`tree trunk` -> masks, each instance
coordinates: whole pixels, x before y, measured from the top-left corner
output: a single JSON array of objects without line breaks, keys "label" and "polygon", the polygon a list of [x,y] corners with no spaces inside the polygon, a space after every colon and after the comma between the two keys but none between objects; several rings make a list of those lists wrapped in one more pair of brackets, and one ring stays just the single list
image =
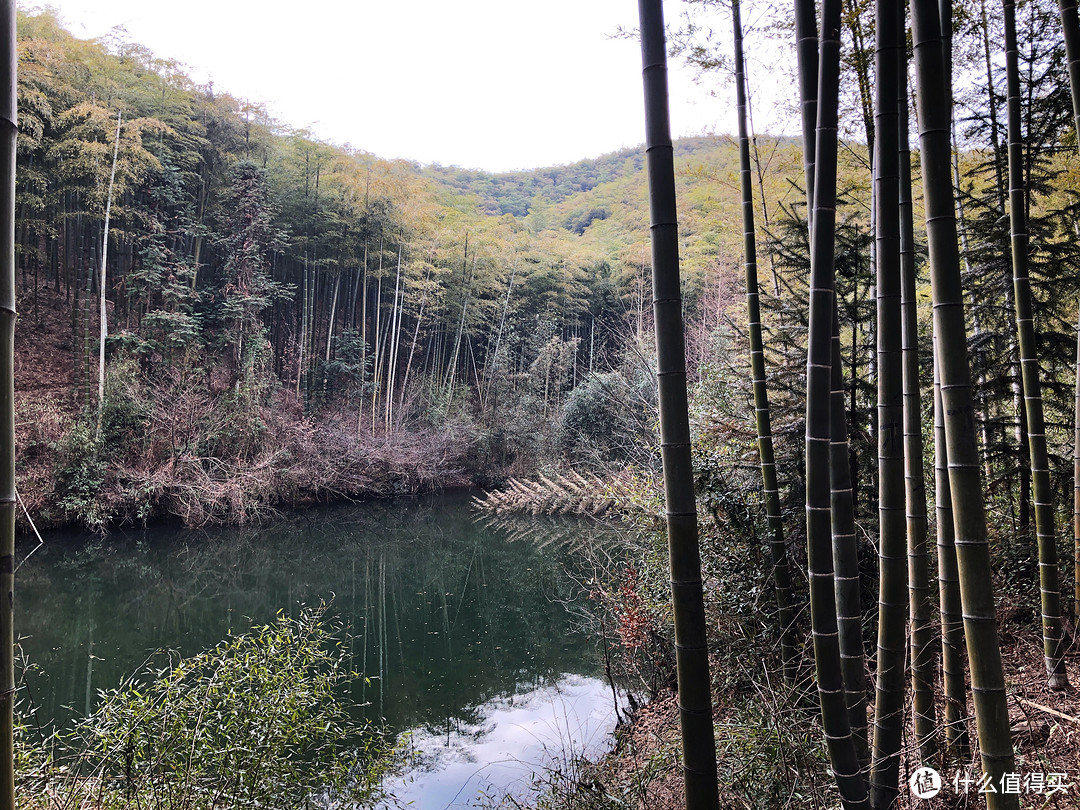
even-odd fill
[{"label": "tree trunk", "polygon": [[[936,676],[935,633],[931,616],[929,558],[927,546],[927,507],[923,458],[921,386],[919,376],[917,274],[915,255],[907,83],[907,56],[902,59],[898,79],[898,136],[900,181],[899,192],[902,332],[904,451],[908,570],[911,680],[912,684],[915,740],[921,763],[934,764],[938,760],[937,727],[934,695]],[[955,570],[955,553],[951,565]]]},{"label": "tree trunk", "polygon": [[846,705],[860,769],[868,773],[871,762],[867,718],[866,658],[863,631],[862,588],[855,515],[855,490],[853,486],[853,465],[848,430],[845,389],[842,368],[839,316],[834,306],[832,343],[829,472],[833,570],[838,638]]},{"label": "tree trunk", "polygon": [[366,382],[367,372],[368,345],[367,340],[367,306],[368,300],[367,288],[368,248],[367,240],[365,239],[363,262],[363,269],[360,282],[361,312],[361,382],[357,408],[357,436],[360,436],[363,414],[364,386]]},{"label": "tree trunk", "polygon": [[769,543],[778,611],[784,685],[790,688],[795,686],[798,674],[798,652],[790,570],[781,514],[779,492],[772,437],[759,300],[759,283],[757,270],[756,241],[748,127],[746,82],[739,0],[734,0],[732,4],[738,119],[747,306],[753,392],[759,454],[769,531]]},{"label": "tree trunk", "polygon": [[116,133],[114,141],[114,150],[106,201],[100,270],[99,291],[99,349],[96,439],[100,442],[101,436],[105,381],[105,347],[108,328],[107,323],[106,301],[107,277],[106,270],[107,264],[108,242],[112,197],[117,165],[119,141],[121,129],[122,112],[118,112]]},{"label": "tree trunk", "polygon": [[904,483],[902,325],[901,312],[900,249],[899,82],[902,47],[899,3],[876,0],[875,99],[875,153],[873,161],[876,249],[877,446],[878,450],[879,576],[877,670],[871,786],[871,806],[878,810],[890,807],[899,795],[899,767],[904,714],[905,668],[907,648],[906,625],[908,610],[906,495]]},{"label": "tree trunk", "polygon": [[[812,630],[821,716],[831,765],[845,808],[868,807],[866,786],[854,740],[844,688],[837,630],[837,609],[833,577],[832,524],[830,501],[830,480],[833,342],[836,307],[834,276],[837,143],[841,0],[825,0],[822,9],[822,32],[818,49],[818,60],[810,60],[805,28],[797,27],[796,35],[806,58],[800,58],[800,84],[805,128],[812,95],[817,117],[815,135],[803,130],[808,191],[813,201],[811,217],[811,267],[807,375],[806,436],[806,486],[807,540]],[[796,25],[812,16],[813,3],[801,0],[796,4]],[[804,75],[815,64],[816,88]]]},{"label": "tree trunk", "polygon": [[15,2],[4,0],[0,6],[0,43],[4,48],[4,93],[0,101],[0,136],[3,146],[0,168],[0,304],[0,424],[0,531],[0,592],[3,596],[0,608],[0,810],[15,810],[13,729],[15,696],[13,611],[16,495],[15,480],[14,389],[15,270],[14,226],[17,122],[16,89],[16,23]]},{"label": "tree trunk", "polygon": [[1068,679],[1064,664],[1065,647],[1062,629],[1054,508],[1045,431],[1042,395],[1037,353],[1032,296],[1028,271],[1028,240],[1021,115],[1019,61],[1015,17],[1015,0],[1003,0],[1005,22],[1008,132],[1009,207],[1016,320],[1035,509],[1035,520],[1039,565],[1044,657],[1050,688],[1068,689]]},{"label": "tree trunk", "polygon": [[653,253],[654,312],[659,390],[661,440],[674,619],[680,722],[682,735],[684,780],[687,810],[719,808],[711,693],[690,442],[686,380],[684,327],[682,319],[673,156],[668,113],[666,51],[661,0],[639,0],[642,60],[646,118],[646,145]]},{"label": "tree trunk", "polygon": [[[508,286],[501,313],[499,325],[495,336],[494,349],[490,357],[485,359],[485,371],[484,376],[487,380],[483,387],[481,400],[484,410],[488,401],[489,389],[493,381],[497,366],[492,366],[497,363],[504,328],[516,274],[517,263],[515,259],[509,280]],[[590,354],[589,371],[592,372],[592,345],[590,342]],[[487,374],[488,367],[492,367],[492,375]]]},{"label": "tree trunk", "polygon": [[399,243],[399,250],[395,285],[394,302],[391,316],[391,320],[387,374],[387,387],[385,399],[385,406],[384,429],[390,430],[393,419],[393,396],[399,350],[401,316],[403,295],[402,282],[402,255],[403,247]]},{"label": "tree trunk", "polygon": [[[399,387],[399,396],[398,405],[400,410],[404,403],[406,392],[408,385],[419,334],[427,302],[427,294],[424,293],[417,316],[413,334],[407,358],[406,365],[402,381]],[[430,278],[430,270],[425,279]]]},{"label": "tree trunk", "polygon": [[328,384],[327,371],[331,358],[332,352],[332,343],[334,335],[334,328],[341,278],[343,270],[336,275],[334,285],[331,304],[328,321],[328,331],[324,359],[324,365],[322,385],[324,400],[326,396]]},{"label": "tree trunk", "polygon": [[[1064,34],[1064,40],[1069,72],[1075,131],[1080,147],[1080,21],[1077,10],[1077,0],[1059,0],[1059,8]],[[1075,622],[1080,623],[1080,313],[1078,313],[1077,332],[1078,347],[1075,384],[1076,398],[1074,436],[1074,595],[1073,616]]]},{"label": "tree trunk", "polygon": [[[1009,462],[1016,465],[1009,470],[1009,480],[1013,482],[1013,475],[1018,476],[1019,492],[1018,497],[1019,515],[1014,514],[1014,519],[1018,519],[1018,527],[1014,527],[1014,532],[1026,531],[1029,524],[1030,478],[1026,433],[1020,363],[1015,335],[1009,334],[1007,338],[1010,364],[1008,377],[1013,400],[1012,417],[1016,457]],[[1006,179],[1002,172],[1002,162],[1000,158],[1000,126],[995,98],[989,24],[985,0],[980,0],[981,27],[983,35],[983,53],[985,65],[990,123],[990,131],[993,148],[997,209],[1002,218],[1006,212]],[[1007,284],[1005,295],[1005,307],[1008,312],[1015,312],[1013,284]],[[952,50],[943,47],[943,53]]]},{"label": "tree trunk", "polygon": [[[913,0],[912,17],[918,109],[935,331],[940,374],[960,587],[983,771],[992,782],[1000,785],[1002,776],[1015,768],[995,612],[989,549],[968,364],[955,215],[950,172],[950,131],[938,8],[928,0]],[[1019,807],[1018,796],[999,793],[987,795],[989,810],[1013,810]]]},{"label": "tree trunk", "polygon": [[934,417],[936,532],[938,566],[939,608],[942,631],[942,669],[945,716],[946,747],[949,757],[960,764],[970,759],[970,745],[967,724],[967,694],[964,653],[964,625],[957,559],[943,409],[940,386],[940,368],[935,344],[934,375]]}]

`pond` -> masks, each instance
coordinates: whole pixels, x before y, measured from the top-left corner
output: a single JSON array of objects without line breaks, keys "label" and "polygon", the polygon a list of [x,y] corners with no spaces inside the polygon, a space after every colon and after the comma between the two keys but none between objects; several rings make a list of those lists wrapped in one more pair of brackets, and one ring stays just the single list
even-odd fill
[{"label": "pond", "polygon": [[[536,768],[585,752],[602,751],[616,719],[612,688],[602,680],[596,639],[586,630],[574,544],[611,541],[601,527],[578,521],[516,521],[511,525],[489,526],[470,509],[468,493],[452,493],[420,499],[315,508],[256,528],[189,531],[162,528],[116,533],[103,540],[53,534],[17,571],[17,632],[31,669],[27,691],[42,716],[63,725],[93,710],[98,689],[116,687],[157,649],[170,648],[192,655],[283,611],[324,602],[353,632],[350,652],[353,668],[368,675],[352,683],[352,699],[368,719],[383,719],[394,731],[407,732],[416,755],[408,772],[387,785],[396,796],[418,808],[469,807],[481,797],[525,791]],[[21,539],[21,559],[37,542]]]}]

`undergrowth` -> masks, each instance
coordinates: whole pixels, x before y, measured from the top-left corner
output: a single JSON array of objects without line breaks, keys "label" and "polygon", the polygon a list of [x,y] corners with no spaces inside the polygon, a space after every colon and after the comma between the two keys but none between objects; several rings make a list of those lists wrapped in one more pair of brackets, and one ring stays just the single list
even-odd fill
[{"label": "undergrowth", "polygon": [[348,645],[322,608],[304,608],[293,619],[282,613],[272,622],[227,639],[203,653],[184,659],[174,652],[158,655],[119,688],[101,691],[99,707],[70,731],[44,736],[29,727],[26,715],[18,729],[17,791],[23,810],[66,810],[70,808],[172,810],[257,807],[269,810],[326,807],[371,807],[383,800],[382,777],[400,756],[394,742],[369,725],[353,723],[342,695],[348,682],[361,675],[348,669]]}]

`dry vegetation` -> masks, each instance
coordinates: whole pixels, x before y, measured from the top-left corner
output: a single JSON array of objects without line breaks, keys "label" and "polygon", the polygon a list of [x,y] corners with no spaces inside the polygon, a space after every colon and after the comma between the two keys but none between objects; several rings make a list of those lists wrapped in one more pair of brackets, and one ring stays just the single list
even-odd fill
[{"label": "dry vegetation", "polygon": [[370,419],[360,431],[356,409],[339,408],[325,415],[305,416],[294,392],[273,383],[239,397],[222,396],[213,369],[150,379],[128,361],[110,372],[105,446],[95,451],[91,426],[74,408],[70,331],[63,296],[43,284],[34,297],[24,292],[23,318],[16,332],[17,488],[27,510],[18,516],[26,528],[27,515],[40,527],[81,521],[100,531],[113,523],[145,522],[156,518],[176,519],[189,526],[250,522],[281,508],[337,498],[403,495],[469,483],[464,467],[469,449],[466,433],[448,426],[370,431]]}]

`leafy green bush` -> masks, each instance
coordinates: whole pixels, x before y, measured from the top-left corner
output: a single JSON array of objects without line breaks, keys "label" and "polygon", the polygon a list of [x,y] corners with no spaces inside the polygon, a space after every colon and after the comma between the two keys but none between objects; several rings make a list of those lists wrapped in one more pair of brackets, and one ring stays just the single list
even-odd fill
[{"label": "leafy green bush", "polygon": [[101,493],[108,477],[109,464],[131,448],[141,451],[149,413],[134,362],[129,357],[113,362],[106,373],[103,403],[99,415],[96,407],[90,406],[78,415],[57,445],[52,501],[59,513],[56,517],[62,521],[79,523],[92,530],[102,532],[115,517],[114,508]]},{"label": "leafy green bush", "polygon": [[632,463],[647,469],[655,467],[655,453],[656,395],[652,378],[638,366],[629,366],[621,370],[590,374],[568,394],[561,410],[558,428],[558,438],[562,449],[572,461],[602,467],[613,464],[622,465]]},{"label": "leafy green bush", "polygon": [[51,806],[82,806],[91,796],[97,808],[141,807],[164,810],[256,807],[289,809],[328,806],[368,807],[382,799],[382,777],[394,759],[395,747],[369,726],[353,726],[338,693],[356,674],[347,668],[348,648],[320,609],[304,609],[296,619],[280,614],[273,623],[254,627],[249,633],[227,639],[208,651],[186,659],[172,652],[163,668],[146,667],[121,688],[101,692],[101,706],[69,733],[59,735],[22,763],[22,794],[46,797]]},{"label": "leafy green bush", "polygon": [[61,519],[79,522],[91,529],[102,530],[110,517],[103,511],[98,495],[105,478],[106,465],[99,453],[99,444],[94,436],[95,430],[90,417],[85,414],[77,418],[59,443],[54,481],[55,503]]}]

